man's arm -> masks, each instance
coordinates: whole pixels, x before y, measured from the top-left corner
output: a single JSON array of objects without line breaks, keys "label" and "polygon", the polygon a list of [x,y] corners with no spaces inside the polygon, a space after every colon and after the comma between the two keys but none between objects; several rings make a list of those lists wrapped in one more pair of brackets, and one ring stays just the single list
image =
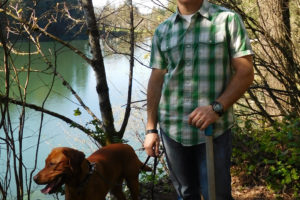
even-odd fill
[{"label": "man's arm", "polygon": [[[222,95],[215,101],[217,101],[222,104],[225,111],[230,107],[242,96],[252,83],[254,79],[254,73],[252,60],[252,56],[246,56],[232,59],[232,65],[234,69],[235,73],[226,88]],[[219,116],[212,110],[212,106],[208,105],[209,106],[204,106],[196,108],[189,116],[189,124],[197,127],[203,130],[213,123],[218,120]]]},{"label": "man's arm", "polygon": [[224,109],[225,110],[226,110],[230,107],[245,93],[252,83],[254,79],[254,74],[252,56],[246,56],[244,57],[236,58],[232,59],[232,65],[235,71],[235,73],[232,78],[232,79],[224,92],[217,100],[219,102],[223,105]]},{"label": "man's arm", "polygon": [[[148,130],[157,128],[157,123],[158,107],[160,100],[163,82],[164,80],[164,76],[166,72],[166,70],[157,69],[153,69],[148,83],[147,96],[147,125],[146,129]],[[152,133],[146,135],[144,143],[145,150],[148,155],[153,157],[154,155],[158,156],[159,154],[159,142],[160,142],[158,134]]]}]

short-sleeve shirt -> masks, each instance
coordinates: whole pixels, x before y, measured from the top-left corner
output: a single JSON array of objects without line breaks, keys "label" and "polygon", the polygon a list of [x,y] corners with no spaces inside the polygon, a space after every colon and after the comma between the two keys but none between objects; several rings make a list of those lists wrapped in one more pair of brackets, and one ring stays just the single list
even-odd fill
[{"label": "short-sleeve shirt", "polygon": [[[157,27],[152,42],[150,68],[163,69],[167,70],[164,80],[159,108],[158,118],[160,126],[170,138],[186,146],[190,146],[206,142],[204,132],[199,129],[188,124],[188,116],[196,107],[208,105],[219,97],[224,91],[234,72],[231,66],[231,59],[253,54],[248,36],[243,23],[239,15],[232,11],[204,0],[200,10],[194,14],[188,27],[184,25],[184,19],[178,11]],[[233,111],[230,107],[225,113],[217,122],[213,124],[213,133],[214,137],[220,136],[224,131],[232,126],[234,121]]]}]

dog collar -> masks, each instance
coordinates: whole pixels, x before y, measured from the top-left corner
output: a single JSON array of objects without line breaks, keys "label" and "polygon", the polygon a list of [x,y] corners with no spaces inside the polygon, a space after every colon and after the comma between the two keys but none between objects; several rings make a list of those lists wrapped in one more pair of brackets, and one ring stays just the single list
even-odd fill
[{"label": "dog collar", "polygon": [[92,163],[87,160],[89,168],[89,171],[85,177],[79,185],[79,187],[83,187],[86,183],[87,184],[88,181],[91,175],[92,175],[96,168],[96,163]]}]

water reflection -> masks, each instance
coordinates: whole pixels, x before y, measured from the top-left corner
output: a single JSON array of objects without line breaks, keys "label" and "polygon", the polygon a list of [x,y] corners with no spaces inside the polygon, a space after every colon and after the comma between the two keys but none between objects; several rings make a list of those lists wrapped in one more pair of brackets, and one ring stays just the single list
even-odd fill
[{"label": "water reflection", "polygon": [[[98,99],[95,88],[96,84],[94,73],[91,67],[79,56],[58,44],[51,42],[43,42],[42,47],[48,59],[55,63],[57,71],[64,77],[83,100],[88,107],[100,118]],[[86,135],[79,130],[69,127],[69,125],[46,114],[43,124],[38,164],[38,169],[42,168],[46,157],[52,148],[58,146],[69,146],[85,152],[87,156],[97,148]],[[105,63],[108,83],[110,91],[110,97],[113,108],[115,120],[119,125],[123,117],[124,107],[121,107],[126,103],[129,66],[128,57],[116,55],[105,57]],[[78,103],[70,91],[63,86],[61,80],[55,77],[53,89],[45,105],[45,108],[66,116],[83,125],[92,119],[88,114],[81,109],[82,115],[77,117],[73,115],[73,111],[79,107]],[[53,70],[41,59],[40,55],[32,55],[30,65],[32,69],[43,71],[43,73],[31,72],[29,80],[27,102],[36,105],[41,106],[49,90],[51,81],[53,77],[50,73]],[[24,148],[25,165],[30,169],[33,164],[40,120],[41,113],[26,108],[25,136],[23,148]],[[146,85],[150,74],[150,70],[135,62],[134,75],[135,80],[133,84],[133,101],[137,101],[145,98]],[[142,146],[135,139],[134,133],[144,131],[144,126],[143,122],[145,115],[144,111],[133,109],[129,124],[125,136],[136,149]],[[14,127],[12,128],[17,131],[13,134],[18,134],[20,107],[12,105],[10,108],[10,112]],[[20,70],[28,68],[28,56],[19,56],[13,55],[13,60],[16,67]],[[89,47],[86,41],[72,41],[74,46],[88,54]],[[10,94],[12,98],[20,99],[18,90],[15,84],[11,84]],[[4,92],[4,73],[0,71],[0,90],[3,95]],[[27,74],[23,72],[18,73],[21,84],[25,84]],[[136,56],[143,60],[146,52],[136,49]],[[20,50],[24,50],[28,49],[28,45],[24,44],[19,44],[15,47]],[[0,172],[3,165],[4,151],[0,151]],[[39,192],[35,192],[35,198],[47,199],[43,194],[41,197]],[[54,55],[56,49],[57,58],[55,62]],[[1,48],[0,55],[3,59],[3,53]],[[3,130],[0,130],[0,135],[3,135]],[[1,61],[0,66],[3,66],[3,61]]]}]

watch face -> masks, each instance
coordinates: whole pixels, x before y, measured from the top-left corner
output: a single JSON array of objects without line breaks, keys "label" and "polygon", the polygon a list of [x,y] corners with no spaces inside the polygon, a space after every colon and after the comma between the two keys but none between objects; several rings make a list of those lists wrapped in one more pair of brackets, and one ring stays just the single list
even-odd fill
[{"label": "watch face", "polygon": [[218,103],[214,104],[214,110],[217,112],[221,112],[223,110],[222,106]]},{"label": "watch face", "polygon": [[218,102],[213,102],[212,105],[214,111],[220,116],[222,116],[224,112],[222,104],[221,104]]}]

